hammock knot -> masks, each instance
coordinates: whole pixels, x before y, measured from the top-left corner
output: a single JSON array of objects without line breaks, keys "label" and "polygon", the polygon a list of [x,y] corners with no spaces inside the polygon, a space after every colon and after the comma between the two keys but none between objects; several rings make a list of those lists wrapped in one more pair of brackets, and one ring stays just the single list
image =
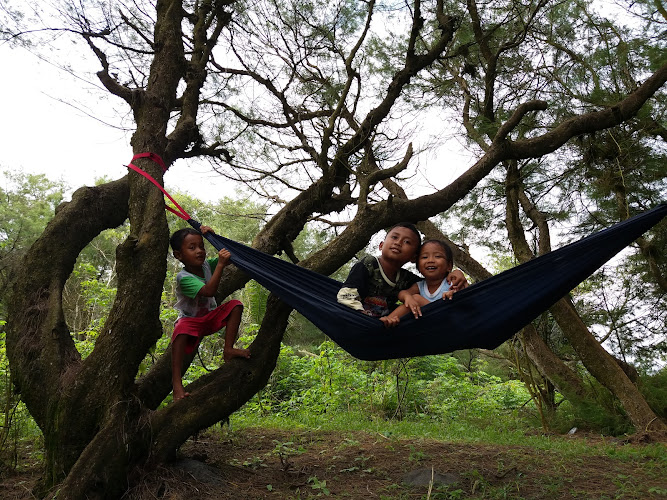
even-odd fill
[{"label": "hammock knot", "polygon": [[158,164],[162,168],[163,172],[167,172],[167,168],[162,158],[158,154],[151,152],[144,153],[139,153],[134,155],[131,161],[133,161],[139,158],[147,158],[153,161]]}]

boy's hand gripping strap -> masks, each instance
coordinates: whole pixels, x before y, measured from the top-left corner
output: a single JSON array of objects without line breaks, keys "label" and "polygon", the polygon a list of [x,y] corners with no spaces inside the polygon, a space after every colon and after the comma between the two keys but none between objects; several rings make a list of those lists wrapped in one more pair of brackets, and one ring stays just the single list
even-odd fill
[{"label": "boy's hand gripping strap", "polygon": [[[160,189],[163,193],[174,205],[177,208],[175,209],[165,204],[165,208],[179,217],[187,221],[191,220],[190,216],[172,197],[155,179],[146,172],[130,162],[127,167],[142,175]],[[140,153],[133,156],[132,161],[133,161],[139,158],[147,158],[153,161],[162,167],[164,173],[167,169],[161,157],[155,153],[149,152],[147,153]]]}]

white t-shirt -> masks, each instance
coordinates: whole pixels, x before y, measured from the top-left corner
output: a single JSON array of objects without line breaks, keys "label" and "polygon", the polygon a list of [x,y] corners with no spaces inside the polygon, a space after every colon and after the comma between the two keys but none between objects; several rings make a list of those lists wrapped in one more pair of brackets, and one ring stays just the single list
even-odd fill
[{"label": "white t-shirt", "polygon": [[174,307],[178,312],[178,319],[185,317],[194,317],[203,316],[218,306],[214,297],[209,297],[197,296],[198,292],[212,276],[212,270],[217,264],[217,258],[206,260],[202,266],[204,273],[204,278],[193,274],[183,269],[177,274],[176,281],[177,282],[176,293],[177,301]]}]

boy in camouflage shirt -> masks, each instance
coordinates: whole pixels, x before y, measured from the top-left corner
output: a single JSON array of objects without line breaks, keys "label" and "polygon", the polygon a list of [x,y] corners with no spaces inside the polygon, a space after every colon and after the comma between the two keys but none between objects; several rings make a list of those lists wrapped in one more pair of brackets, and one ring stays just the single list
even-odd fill
[{"label": "boy in camouflage shirt", "polygon": [[360,311],[367,315],[379,318],[387,326],[392,326],[396,320],[387,316],[396,307],[399,292],[410,287],[422,278],[402,268],[407,262],[414,262],[418,253],[421,242],[421,237],[415,226],[410,223],[399,223],[388,230],[386,237],[379,245],[381,255],[377,257],[367,255],[353,266],[345,282],[339,291],[337,297],[338,302]]}]

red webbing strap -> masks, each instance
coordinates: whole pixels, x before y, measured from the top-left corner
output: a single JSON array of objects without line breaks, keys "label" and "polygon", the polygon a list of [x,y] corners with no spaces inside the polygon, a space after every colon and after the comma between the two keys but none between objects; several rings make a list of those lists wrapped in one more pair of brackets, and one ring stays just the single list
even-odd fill
[{"label": "red webbing strap", "polygon": [[[142,175],[160,189],[163,193],[174,205],[177,208],[175,209],[165,204],[165,208],[179,217],[187,221],[191,219],[190,215],[183,209],[161,185],[149,174],[135,165],[131,163],[127,165],[127,167]],[[154,153],[141,153],[133,156],[132,161],[138,158],[148,158],[150,159],[162,167],[164,172],[167,170],[163,161],[160,156]]]},{"label": "red webbing strap", "polygon": [[134,155],[131,161],[141,158],[148,158],[160,165],[163,170],[163,172],[167,172],[167,168],[164,162],[160,156],[156,154],[151,152],[141,153]]}]

